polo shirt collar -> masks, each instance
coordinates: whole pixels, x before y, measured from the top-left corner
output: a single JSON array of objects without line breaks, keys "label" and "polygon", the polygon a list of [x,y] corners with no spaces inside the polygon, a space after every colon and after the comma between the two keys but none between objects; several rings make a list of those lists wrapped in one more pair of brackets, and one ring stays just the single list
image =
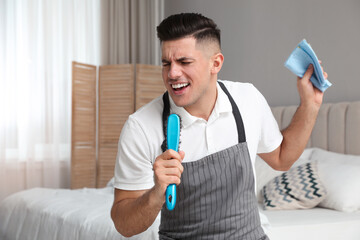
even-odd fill
[{"label": "polo shirt collar", "polygon": [[[208,122],[211,122],[215,120],[223,113],[232,112],[232,107],[230,102],[227,96],[218,83],[217,84],[217,97],[215,105]],[[198,120],[200,121],[204,121],[206,120],[193,116],[189,113],[182,107],[180,107],[176,106],[169,94],[170,105],[171,109],[171,113],[173,113],[177,114],[181,117],[182,127],[186,128]]]},{"label": "polo shirt collar", "polygon": [[217,84],[217,90],[218,94],[216,103],[215,104],[212,114],[220,115],[222,113],[232,112],[232,107],[228,97],[224,91],[222,89],[218,83]]}]

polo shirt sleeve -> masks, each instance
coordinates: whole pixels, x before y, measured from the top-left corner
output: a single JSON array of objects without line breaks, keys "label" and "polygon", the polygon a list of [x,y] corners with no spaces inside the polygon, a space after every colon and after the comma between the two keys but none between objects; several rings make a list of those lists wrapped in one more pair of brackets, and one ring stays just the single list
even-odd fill
[{"label": "polo shirt sleeve", "polygon": [[153,172],[152,167],[152,162],[150,157],[148,140],[146,137],[143,128],[131,115],[124,125],[118,143],[118,151],[116,159],[114,178],[115,178],[114,185],[115,188],[125,190],[141,190],[150,189],[154,184]]},{"label": "polo shirt sleeve", "polygon": [[257,153],[268,153],[274,151],[278,147],[279,147],[283,139],[283,137],[280,131],[276,120],[271,110],[271,109],[263,95],[256,89],[258,95],[259,103],[259,109],[262,111],[259,113],[261,116],[260,122],[261,126],[260,138],[259,140]]}]

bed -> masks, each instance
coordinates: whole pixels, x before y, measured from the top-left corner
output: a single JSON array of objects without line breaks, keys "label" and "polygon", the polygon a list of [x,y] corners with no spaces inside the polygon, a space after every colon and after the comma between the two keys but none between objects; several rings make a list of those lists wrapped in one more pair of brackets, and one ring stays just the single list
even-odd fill
[{"label": "bed", "polygon": [[[261,190],[270,180],[283,173],[270,169],[260,158],[256,158],[257,191],[260,211],[266,216],[268,225],[267,229],[270,239],[280,240],[291,239],[295,240],[306,239],[324,239],[328,240],[343,239],[351,240],[360,239],[360,178],[359,174],[360,170],[360,102],[344,102],[333,104],[323,104],[319,113],[317,121],[306,149],[299,159],[291,169],[295,169],[309,162],[317,162],[318,176],[327,192],[326,197],[314,207],[308,209],[286,210],[263,210],[264,201]],[[289,107],[277,107],[272,109],[280,128],[285,128],[290,122],[292,116],[296,110],[295,106]]]},{"label": "bed", "polygon": [[[293,239],[321,240],[342,239],[352,240],[360,239],[360,178],[353,173],[360,170],[360,102],[343,102],[334,104],[324,104],[321,109],[312,135],[306,150],[294,167],[313,161],[324,162],[323,169],[331,169],[331,167],[326,168],[328,162],[333,162],[332,170],[324,175],[329,179],[328,185],[342,191],[335,192],[334,196],[341,195],[340,199],[328,199],[327,206],[321,203],[313,208],[297,210],[263,210],[263,201],[260,190],[271,180],[283,173],[272,170],[258,157],[255,165],[259,206],[262,216],[263,225],[270,239],[278,240]],[[95,239],[127,239],[119,234],[115,229],[110,217],[110,211],[113,199],[113,190],[111,177],[108,177],[106,186],[100,188],[58,189],[35,188],[16,193],[3,200],[0,204],[0,240],[18,240],[35,239],[39,240],[58,239],[90,240]],[[288,125],[296,109],[295,105],[286,107],[277,107],[272,109],[280,127],[284,128]],[[145,232],[135,236],[129,239],[157,239],[158,229],[160,218],[158,217],[152,226]],[[335,171],[343,166],[348,168],[333,174],[335,165]]]}]

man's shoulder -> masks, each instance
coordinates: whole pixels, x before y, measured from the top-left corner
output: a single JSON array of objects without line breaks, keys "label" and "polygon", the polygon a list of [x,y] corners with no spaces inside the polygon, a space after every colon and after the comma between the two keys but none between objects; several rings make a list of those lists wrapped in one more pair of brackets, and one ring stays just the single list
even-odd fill
[{"label": "man's shoulder", "polygon": [[163,107],[163,101],[162,99],[163,95],[162,95],[152,100],[148,103],[144,105],[137,110],[131,115],[135,117],[140,117],[144,116],[151,115],[155,112],[160,112],[161,114]]},{"label": "man's shoulder", "polygon": [[229,92],[233,97],[233,98],[242,97],[250,97],[250,98],[254,97],[258,94],[258,90],[256,88],[252,83],[242,82],[238,82],[226,80],[220,80],[218,81],[224,83],[225,87],[227,88]]},{"label": "man's shoulder", "polygon": [[162,121],[162,117],[163,105],[162,95],[161,95],[138,109],[138,110],[129,116],[130,121],[135,122],[140,125],[148,127],[150,124],[150,126],[155,123]]}]

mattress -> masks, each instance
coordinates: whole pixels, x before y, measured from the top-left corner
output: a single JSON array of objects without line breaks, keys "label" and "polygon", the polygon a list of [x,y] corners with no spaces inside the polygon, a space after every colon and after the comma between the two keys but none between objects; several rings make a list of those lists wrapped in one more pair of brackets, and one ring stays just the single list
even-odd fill
[{"label": "mattress", "polygon": [[56,189],[36,188],[20,192],[12,195],[3,200],[0,204],[0,240],[50,240],[48,239],[56,240],[98,240],[107,239],[112,240],[130,239],[139,240],[158,239],[158,228],[160,220],[158,217],[153,225],[146,231],[131,238],[122,237],[115,229],[110,216],[110,211],[113,201],[113,188],[109,187],[100,189],[82,189],[78,190]]},{"label": "mattress", "polygon": [[350,213],[343,212],[322,208],[312,208],[314,209],[298,210],[265,211],[260,211],[267,217],[270,224],[267,234],[271,240],[329,240],[337,240],[341,239],[352,240],[360,240],[360,212]]}]

